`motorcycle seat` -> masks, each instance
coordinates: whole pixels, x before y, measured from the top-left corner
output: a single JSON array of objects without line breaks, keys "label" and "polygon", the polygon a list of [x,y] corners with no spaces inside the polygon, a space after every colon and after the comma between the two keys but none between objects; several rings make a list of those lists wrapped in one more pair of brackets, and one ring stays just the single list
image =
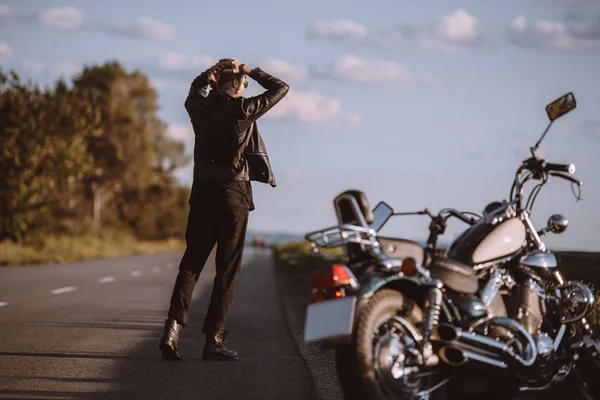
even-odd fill
[{"label": "motorcycle seat", "polygon": [[429,269],[432,278],[440,279],[446,287],[458,293],[473,294],[477,292],[479,287],[476,272],[472,267],[451,259],[444,257],[434,257],[431,262]]}]

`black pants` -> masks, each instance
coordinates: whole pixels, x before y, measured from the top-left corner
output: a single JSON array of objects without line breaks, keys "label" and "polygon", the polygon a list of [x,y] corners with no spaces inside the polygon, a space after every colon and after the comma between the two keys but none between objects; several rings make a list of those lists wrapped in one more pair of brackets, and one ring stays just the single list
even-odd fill
[{"label": "black pants", "polygon": [[193,182],[190,209],[185,236],[186,240],[186,249],[181,261],[171,299],[168,317],[176,320],[182,325],[186,326],[193,291],[206,262],[213,248],[217,243],[216,262],[216,273],[210,301],[202,332],[211,333],[223,331],[228,310],[233,299],[236,278],[240,270],[246,234],[249,212],[254,207],[251,203],[251,190],[248,194],[249,182],[223,182],[202,180]]}]

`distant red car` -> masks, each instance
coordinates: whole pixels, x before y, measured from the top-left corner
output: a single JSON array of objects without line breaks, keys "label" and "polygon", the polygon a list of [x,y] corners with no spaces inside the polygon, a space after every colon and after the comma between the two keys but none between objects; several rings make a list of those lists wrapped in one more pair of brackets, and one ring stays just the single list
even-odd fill
[{"label": "distant red car", "polygon": [[265,248],[266,246],[266,245],[262,239],[261,237],[257,236],[256,235],[253,239],[253,246],[256,247]]}]

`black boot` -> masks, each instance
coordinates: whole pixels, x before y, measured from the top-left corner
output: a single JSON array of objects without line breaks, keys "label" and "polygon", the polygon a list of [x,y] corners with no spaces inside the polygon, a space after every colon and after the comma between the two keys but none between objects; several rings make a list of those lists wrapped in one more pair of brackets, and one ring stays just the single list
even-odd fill
[{"label": "black boot", "polygon": [[203,352],[202,359],[206,361],[223,361],[236,360],[238,357],[238,353],[232,350],[228,350],[223,344],[224,341],[229,332],[230,331],[224,330],[226,331],[217,331],[206,334],[206,341]]},{"label": "black boot", "polygon": [[183,327],[176,320],[172,319],[167,319],[164,326],[163,335],[160,340],[159,348],[160,348],[162,354],[162,358],[168,360],[179,360],[183,359],[183,355],[179,347],[179,334]]}]

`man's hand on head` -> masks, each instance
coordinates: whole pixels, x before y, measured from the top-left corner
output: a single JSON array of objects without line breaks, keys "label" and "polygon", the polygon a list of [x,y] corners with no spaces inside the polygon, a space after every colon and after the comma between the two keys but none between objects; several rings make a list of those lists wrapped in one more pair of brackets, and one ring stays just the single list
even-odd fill
[{"label": "man's hand on head", "polygon": [[234,59],[228,58],[224,58],[219,60],[219,64],[223,67],[222,71],[224,72],[237,74],[242,73],[247,75],[251,72],[251,68],[246,66],[239,61]]}]

